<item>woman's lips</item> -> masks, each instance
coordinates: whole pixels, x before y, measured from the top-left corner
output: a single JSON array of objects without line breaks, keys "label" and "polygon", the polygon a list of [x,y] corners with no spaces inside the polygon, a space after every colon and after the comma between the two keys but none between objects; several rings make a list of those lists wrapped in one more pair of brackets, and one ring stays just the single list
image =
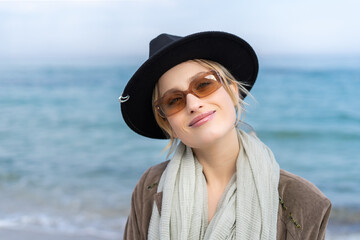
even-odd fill
[{"label": "woman's lips", "polygon": [[209,111],[199,115],[192,120],[189,124],[189,127],[198,127],[207,122],[213,119],[216,111],[215,110],[213,111]]}]

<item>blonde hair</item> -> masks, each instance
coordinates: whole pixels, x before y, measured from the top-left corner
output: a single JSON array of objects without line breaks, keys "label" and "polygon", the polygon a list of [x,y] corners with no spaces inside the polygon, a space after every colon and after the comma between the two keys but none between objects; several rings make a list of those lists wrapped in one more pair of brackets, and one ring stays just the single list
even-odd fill
[{"label": "blonde hair", "polygon": [[[253,99],[253,97],[246,88],[247,84],[242,82],[237,81],[229,71],[225,67],[218,63],[210,60],[200,59],[193,59],[193,61],[205,67],[210,70],[216,70],[220,75],[223,80],[223,86],[226,91],[229,95],[231,99],[234,104],[237,115],[235,125],[237,125],[242,122],[245,116],[245,105],[249,105],[243,100],[243,96],[249,96]],[[168,144],[164,149],[164,151],[170,148],[168,156],[174,151],[178,142],[178,139],[174,137],[174,134],[170,125],[166,118],[163,118],[159,115],[154,106],[154,103],[160,96],[158,84],[157,82],[153,91],[152,103],[153,107],[153,112],[157,123],[164,132],[164,133],[170,140]],[[238,95],[232,90],[231,86],[236,86]]]}]

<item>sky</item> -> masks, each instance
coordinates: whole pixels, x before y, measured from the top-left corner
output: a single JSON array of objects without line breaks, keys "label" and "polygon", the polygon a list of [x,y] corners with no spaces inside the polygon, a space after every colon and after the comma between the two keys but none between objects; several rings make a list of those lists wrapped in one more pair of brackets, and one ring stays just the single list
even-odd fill
[{"label": "sky", "polygon": [[252,45],[256,52],[262,56],[283,55],[351,55],[360,56],[360,1],[356,0],[287,0],[217,1],[209,0],[205,1],[201,0],[162,0],[76,1],[52,1],[0,1],[0,61],[24,59],[52,60],[57,59],[129,59],[148,56],[148,42],[161,33],[167,33],[182,36],[201,31],[216,30],[233,33],[243,38]]}]

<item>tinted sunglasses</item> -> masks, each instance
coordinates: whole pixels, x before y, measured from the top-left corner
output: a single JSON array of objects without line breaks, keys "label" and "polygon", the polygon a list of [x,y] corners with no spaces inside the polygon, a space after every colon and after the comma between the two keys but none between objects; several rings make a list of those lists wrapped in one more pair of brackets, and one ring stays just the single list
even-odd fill
[{"label": "tinted sunglasses", "polygon": [[186,91],[175,90],[171,90],[165,93],[161,98],[157,99],[154,103],[155,108],[159,115],[164,118],[172,115],[180,111],[185,108],[186,104],[186,95],[190,93],[194,95],[199,98],[205,97],[213,93],[221,87],[223,82],[218,72],[214,70],[210,70],[209,72],[202,73],[196,77],[190,82],[189,87]]}]

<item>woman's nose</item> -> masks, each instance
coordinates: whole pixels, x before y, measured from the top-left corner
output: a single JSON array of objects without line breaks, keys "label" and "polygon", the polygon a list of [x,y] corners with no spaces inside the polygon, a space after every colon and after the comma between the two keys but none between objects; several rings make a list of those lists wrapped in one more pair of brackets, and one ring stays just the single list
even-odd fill
[{"label": "woman's nose", "polygon": [[197,111],[201,108],[203,107],[203,103],[201,99],[194,95],[190,93],[186,95],[186,108],[188,113],[193,113]]}]

